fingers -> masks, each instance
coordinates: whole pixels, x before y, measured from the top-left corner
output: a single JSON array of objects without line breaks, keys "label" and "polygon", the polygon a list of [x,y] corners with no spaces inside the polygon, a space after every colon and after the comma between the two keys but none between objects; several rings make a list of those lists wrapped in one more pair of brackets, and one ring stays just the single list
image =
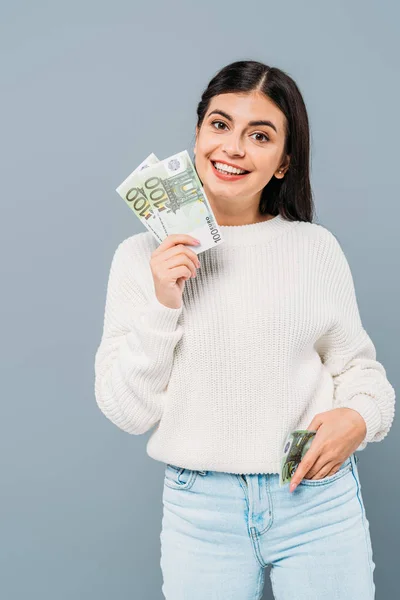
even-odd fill
[{"label": "fingers", "polygon": [[185,244],[194,246],[198,246],[200,244],[199,240],[187,234],[171,234],[167,236],[153,252],[152,255],[155,256],[174,246],[178,244]]},{"label": "fingers", "polygon": [[[173,267],[179,264],[184,264],[190,267],[188,260],[189,258],[195,267],[200,267],[200,262],[196,253],[187,246],[186,244],[197,245],[195,238],[185,234],[172,234],[165,238],[152,254],[151,263],[154,264],[168,260],[168,266]],[[177,257],[180,256],[180,262],[176,263],[176,260],[170,261],[171,257]]]},{"label": "fingers", "polygon": [[196,253],[187,246],[183,244],[178,244],[166,250],[162,254],[158,255],[164,260],[174,256],[181,255],[185,255],[191,259],[196,266],[200,266],[200,262],[198,257]]},{"label": "fingers", "polygon": [[186,266],[191,271],[190,276],[195,278],[196,274],[196,267],[200,267],[200,263],[197,257],[194,252],[194,258],[192,258],[183,252],[181,253],[172,255],[166,259],[165,263],[168,269],[172,269],[179,266]]},{"label": "fingers", "polygon": [[323,476],[326,477],[330,477],[330,476],[335,474],[339,469],[341,465],[335,465],[328,473]]},{"label": "fingers", "polygon": [[195,246],[201,243],[193,237],[187,234],[171,234],[166,237],[152,253],[150,261],[150,267],[153,277],[156,296],[160,303],[171,308],[180,308],[182,305],[182,295],[184,287],[184,282],[191,277],[197,277],[196,268],[200,266],[200,263],[196,253],[187,246]]},{"label": "fingers", "polygon": [[315,480],[322,479],[329,476],[337,471],[339,467],[336,463],[332,463],[332,460],[328,461],[319,459],[315,464],[311,471],[306,474],[307,479]]},{"label": "fingers", "polygon": [[196,240],[192,236],[185,234],[169,234],[152,254],[150,263],[153,276],[160,283],[167,279],[176,280],[181,277],[188,279],[197,275],[196,268],[200,268],[200,262],[197,255],[187,244],[196,245]]},{"label": "fingers", "polygon": [[289,488],[290,492],[294,491],[295,488],[299,485],[302,480],[313,467],[318,459],[319,455],[316,451],[312,451],[312,446],[306,453],[303,458],[300,462],[291,479],[290,487]]},{"label": "fingers", "polygon": [[291,480],[290,487],[290,492],[293,492],[295,488],[299,485],[304,478],[311,480],[320,480],[335,474],[339,470],[342,463],[332,462],[332,460],[327,460],[322,454],[312,463],[313,457],[307,457],[308,452],[306,454],[296,470]]},{"label": "fingers", "polygon": [[186,280],[195,276],[196,275],[193,275],[192,269],[187,267],[180,264],[178,267],[173,268],[169,270],[171,277],[175,280],[182,278]]}]

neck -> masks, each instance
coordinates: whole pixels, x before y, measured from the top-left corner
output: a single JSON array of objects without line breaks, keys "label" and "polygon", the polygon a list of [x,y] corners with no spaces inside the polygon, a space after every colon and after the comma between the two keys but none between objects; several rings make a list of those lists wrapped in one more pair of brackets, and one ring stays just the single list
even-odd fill
[{"label": "neck", "polygon": [[253,197],[227,198],[219,196],[215,197],[211,191],[204,185],[204,190],[211,207],[216,220],[219,225],[226,226],[235,226],[248,225],[257,223],[272,219],[274,215],[259,213],[259,206],[261,195],[260,193]]}]

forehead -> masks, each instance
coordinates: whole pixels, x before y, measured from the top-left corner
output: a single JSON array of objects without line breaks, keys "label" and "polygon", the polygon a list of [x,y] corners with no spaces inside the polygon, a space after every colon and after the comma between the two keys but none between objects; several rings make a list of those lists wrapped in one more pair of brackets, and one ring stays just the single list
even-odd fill
[{"label": "forehead", "polygon": [[267,97],[264,94],[257,92],[243,94],[239,93],[233,93],[221,94],[214,96],[211,100],[207,111],[207,115],[213,110],[220,109],[233,117],[234,121],[243,125],[252,120],[264,120],[269,119],[277,126],[278,132],[283,131],[283,127],[285,120],[285,116],[279,108]]}]

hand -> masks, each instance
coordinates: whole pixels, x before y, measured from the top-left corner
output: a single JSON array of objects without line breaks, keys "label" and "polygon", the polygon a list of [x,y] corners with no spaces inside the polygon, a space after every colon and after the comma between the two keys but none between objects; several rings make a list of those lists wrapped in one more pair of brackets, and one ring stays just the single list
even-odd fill
[{"label": "hand", "polygon": [[299,464],[292,477],[290,485],[290,493],[294,490],[304,477],[311,479],[320,479],[335,474],[344,462],[359,446],[366,436],[366,424],[364,419],[356,410],[345,407],[341,407],[317,414],[311,422],[307,429],[317,431],[308,450]]},{"label": "hand", "polygon": [[151,254],[150,266],[153,277],[156,297],[160,303],[170,308],[180,308],[185,281],[191,277],[196,277],[196,269],[201,265],[196,253],[186,245],[194,246],[200,244],[192,236],[185,234],[169,234]]}]

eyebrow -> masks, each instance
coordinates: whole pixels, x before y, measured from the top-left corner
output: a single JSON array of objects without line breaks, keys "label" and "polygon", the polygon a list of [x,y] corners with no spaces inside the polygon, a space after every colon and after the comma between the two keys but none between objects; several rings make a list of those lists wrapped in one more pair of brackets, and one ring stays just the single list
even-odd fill
[{"label": "eyebrow", "polygon": [[[249,121],[248,125],[251,126],[262,126],[262,125],[270,127],[275,130],[276,134],[277,133],[277,129],[275,125],[269,120],[255,120],[253,121]],[[210,116],[213,114],[219,114],[221,115],[231,122],[233,122],[233,118],[228,114],[224,111],[219,109],[214,109],[216,110],[211,111],[208,116]]]}]

